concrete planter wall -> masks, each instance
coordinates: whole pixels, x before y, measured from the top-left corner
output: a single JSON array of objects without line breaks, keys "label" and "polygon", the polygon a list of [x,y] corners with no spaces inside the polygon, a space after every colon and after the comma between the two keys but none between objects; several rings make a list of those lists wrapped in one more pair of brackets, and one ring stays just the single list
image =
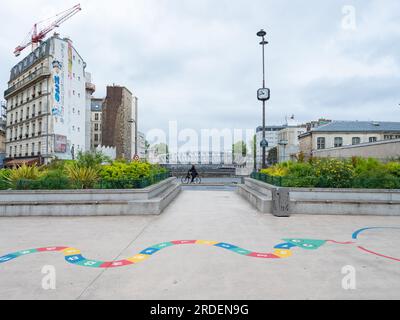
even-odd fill
[{"label": "concrete planter wall", "polygon": [[[281,188],[252,179],[246,177],[245,184],[239,187],[239,192],[262,212],[267,213],[272,213],[276,215],[309,214],[350,215],[400,215],[400,190],[360,189],[329,189],[307,188]],[[264,201],[269,201],[270,207],[259,205]],[[262,199],[267,194],[271,194],[271,199]],[[286,193],[288,194],[288,198],[282,197]]]},{"label": "concrete planter wall", "polygon": [[0,191],[0,216],[92,216],[101,215],[105,216],[112,215],[131,215],[160,214],[171,201],[177,196],[180,191],[180,187],[174,178],[169,178],[157,184],[144,189],[112,190],[55,190],[47,191],[43,190],[23,191]]}]

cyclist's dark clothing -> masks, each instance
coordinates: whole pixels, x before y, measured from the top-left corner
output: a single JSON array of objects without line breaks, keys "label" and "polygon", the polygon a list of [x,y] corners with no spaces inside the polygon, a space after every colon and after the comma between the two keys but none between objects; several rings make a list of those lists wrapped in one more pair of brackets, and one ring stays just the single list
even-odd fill
[{"label": "cyclist's dark clothing", "polygon": [[195,166],[191,166],[193,167],[188,171],[188,176],[191,175],[192,177],[191,183],[193,183],[195,178],[198,176],[198,173],[196,169],[195,170]]}]

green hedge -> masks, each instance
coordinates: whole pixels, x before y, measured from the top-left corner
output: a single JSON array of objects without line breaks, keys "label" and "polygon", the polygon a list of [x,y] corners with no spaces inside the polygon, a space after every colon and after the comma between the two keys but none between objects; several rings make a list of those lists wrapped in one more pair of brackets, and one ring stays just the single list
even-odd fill
[{"label": "green hedge", "polygon": [[[95,185],[94,189],[142,189],[148,187],[152,185],[160,182],[170,177],[169,171],[168,173],[159,174],[146,178],[132,180],[126,179],[107,179],[109,180],[100,179]],[[60,177],[58,178],[48,178],[36,180],[26,180],[22,179],[17,181],[15,188],[17,190],[58,190],[81,189],[66,177]],[[0,190],[5,190],[10,189],[10,184],[4,183],[4,187]],[[0,182],[0,188],[1,186],[1,180]]]},{"label": "green hedge", "polygon": [[305,163],[286,162],[252,174],[252,178],[277,186],[288,187],[335,188],[354,188],[377,189],[400,189],[400,162],[381,163],[375,159],[354,158],[350,160],[326,159],[318,159]]}]

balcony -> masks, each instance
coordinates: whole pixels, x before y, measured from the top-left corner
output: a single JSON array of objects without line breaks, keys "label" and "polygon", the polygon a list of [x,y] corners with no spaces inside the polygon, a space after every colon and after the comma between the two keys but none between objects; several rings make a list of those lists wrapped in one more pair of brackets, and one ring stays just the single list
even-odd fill
[{"label": "balcony", "polygon": [[4,92],[4,96],[6,99],[12,94],[13,94],[29,85],[40,78],[49,76],[50,72],[48,68],[47,67],[43,67],[35,71],[25,78],[14,85],[10,87]]}]

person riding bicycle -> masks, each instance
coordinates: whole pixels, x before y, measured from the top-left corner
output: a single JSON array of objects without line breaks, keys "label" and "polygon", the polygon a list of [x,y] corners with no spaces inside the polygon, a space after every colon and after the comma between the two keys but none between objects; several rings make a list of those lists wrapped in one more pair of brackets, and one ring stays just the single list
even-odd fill
[{"label": "person riding bicycle", "polygon": [[188,172],[188,175],[186,176],[190,177],[190,176],[192,177],[191,182],[192,184],[194,181],[194,180],[198,175],[198,173],[194,165],[193,164],[191,168]]}]

